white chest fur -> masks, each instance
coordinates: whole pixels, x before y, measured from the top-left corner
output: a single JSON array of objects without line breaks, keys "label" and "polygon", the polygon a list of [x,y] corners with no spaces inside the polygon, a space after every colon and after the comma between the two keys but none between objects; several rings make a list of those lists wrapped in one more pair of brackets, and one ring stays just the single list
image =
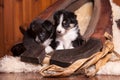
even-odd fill
[{"label": "white chest fur", "polygon": [[57,37],[56,41],[60,42],[59,43],[59,44],[56,49],[56,50],[63,49],[69,49],[73,48],[72,41],[74,41],[78,36],[77,31],[78,33],[78,29],[75,27],[73,28],[66,32],[67,33],[62,36],[58,37]]}]

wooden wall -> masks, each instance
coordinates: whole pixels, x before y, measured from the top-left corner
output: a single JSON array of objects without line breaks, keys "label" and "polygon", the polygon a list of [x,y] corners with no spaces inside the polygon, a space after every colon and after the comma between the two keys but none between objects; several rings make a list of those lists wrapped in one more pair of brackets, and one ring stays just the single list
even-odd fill
[{"label": "wooden wall", "polygon": [[19,26],[22,25],[29,25],[29,23],[43,11],[49,6],[55,2],[56,1],[58,0],[0,0],[0,57],[5,55],[6,54],[10,54],[10,50],[13,44],[14,45],[16,43],[21,41],[22,39],[22,35],[19,30]]},{"label": "wooden wall", "polygon": [[118,5],[120,5],[120,0],[112,0]]},{"label": "wooden wall", "polygon": [[3,51],[4,53],[4,41],[3,28],[3,0],[0,0],[0,57],[2,54]]},{"label": "wooden wall", "polygon": [[[22,35],[19,30],[19,26],[22,25],[29,25],[29,23],[43,11],[49,6],[55,2],[56,1],[58,0],[0,0],[0,57],[5,55],[6,54],[10,54],[10,50],[13,44],[14,45],[16,43],[21,41],[22,39]],[[114,0],[114,2],[116,2],[119,6],[120,4],[120,0]]]}]

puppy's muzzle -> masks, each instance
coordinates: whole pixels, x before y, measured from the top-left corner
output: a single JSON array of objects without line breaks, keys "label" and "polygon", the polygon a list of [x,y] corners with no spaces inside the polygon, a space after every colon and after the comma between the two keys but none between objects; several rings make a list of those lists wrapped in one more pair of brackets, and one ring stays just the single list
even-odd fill
[{"label": "puppy's muzzle", "polygon": [[56,30],[57,34],[61,34],[61,31],[58,30],[57,32]]}]

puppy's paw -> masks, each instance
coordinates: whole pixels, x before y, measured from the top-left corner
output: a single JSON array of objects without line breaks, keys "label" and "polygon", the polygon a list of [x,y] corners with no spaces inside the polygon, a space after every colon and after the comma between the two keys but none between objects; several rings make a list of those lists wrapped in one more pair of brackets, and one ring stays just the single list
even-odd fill
[{"label": "puppy's paw", "polygon": [[56,50],[60,50],[64,49],[64,47],[63,43],[59,41],[57,44],[58,45],[56,49]]},{"label": "puppy's paw", "polygon": [[50,53],[54,51],[52,48],[53,47],[47,46],[45,49],[46,54],[47,53]]}]

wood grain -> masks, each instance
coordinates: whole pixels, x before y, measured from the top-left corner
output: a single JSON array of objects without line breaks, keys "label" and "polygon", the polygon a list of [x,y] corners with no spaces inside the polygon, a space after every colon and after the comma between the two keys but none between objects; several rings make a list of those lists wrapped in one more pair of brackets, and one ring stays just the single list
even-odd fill
[{"label": "wood grain", "polygon": [[[12,1],[10,0],[4,0],[4,33],[3,31],[4,35],[4,44],[2,45],[5,45],[5,52],[2,53],[9,54],[10,52],[9,50],[11,46],[14,41],[14,28],[13,30],[14,26],[14,23],[12,19],[14,18],[13,11],[13,0]],[[9,11],[9,12],[8,13],[8,11]]]},{"label": "wood grain", "polygon": [[120,6],[120,0],[113,0],[113,2],[114,2],[118,5]]},{"label": "wood grain", "polygon": [[[23,16],[22,18],[23,14],[23,6],[22,1],[18,0],[20,1],[17,0],[14,0],[13,5],[14,3],[13,8],[14,12],[13,10],[14,18],[13,20],[14,24],[13,22],[14,28],[13,29],[14,31],[14,35],[13,33],[14,37],[14,43],[19,42],[21,39],[22,41],[22,35],[19,29],[19,27],[22,23],[23,25]],[[20,36],[21,36],[21,37],[20,38]]]},{"label": "wood grain", "polygon": [[11,54],[10,50],[13,45],[21,41],[22,41],[22,35],[20,31],[19,30],[19,26],[22,25],[26,26],[26,28],[33,19],[34,19],[49,6],[58,0],[0,0],[0,39],[1,37],[0,42],[0,57],[5,55],[7,54]]},{"label": "wood grain", "polygon": [[4,44],[3,46],[4,40],[4,36],[3,32],[4,34],[3,29],[3,17],[4,19],[3,15],[4,17],[3,8],[3,0],[0,0],[0,39],[1,37],[0,42],[0,56],[1,56],[5,55],[2,53],[4,50]]},{"label": "wood grain", "polygon": [[0,73],[0,80],[120,80],[120,76],[114,76],[108,75],[110,76],[104,75],[96,75],[95,77],[91,77],[89,78],[85,76],[81,75],[77,75],[68,77],[58,78],[44,78],[38,73]]}]

